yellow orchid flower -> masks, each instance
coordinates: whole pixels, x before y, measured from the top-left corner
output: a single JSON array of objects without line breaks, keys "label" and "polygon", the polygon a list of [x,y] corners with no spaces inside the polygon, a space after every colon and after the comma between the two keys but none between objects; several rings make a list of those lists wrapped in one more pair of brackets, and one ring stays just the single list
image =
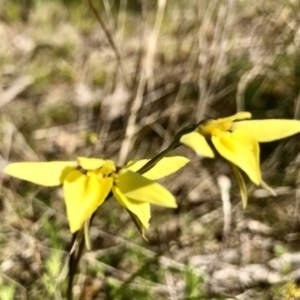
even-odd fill
[{"label": "yellow orchid flower", "polygon": [[150,211],[150,203],[167,207],[177,208],[177,206],[174,196],[159,184],[155,180],[166,176],[176,171],[185,165],[189,160],[183,157],[168,157],[163,159],[154,167],[142,175],[136,172],[140,168],[149,161],[147,160],[133,162],[122,168],[115,167],[114,161],[95,158],[78,157],[76,161],[32,162],[14,163],[10,164],[5,168],[4,172],[12,176],[44,186],[52,186],[63,185],[64,195],[66,205],[67,217],[69,222],[70,230],[73,233],[81,229],[83,224],[96,210],[106,199],[111,191],[119,203],[133,214],[141,232],[149,227]]},{"label": "yellow orchid flower", "polygon": [[232,116],[215,120],[211,119],[201,121],[198,125],[191,127],[192,131],[184,134],[179,139],[180,143],[187,145],[191,148],[199,155],[212,158],[214,157],[214,153],[208,141],[209,140],[219,154],[231,163],[236,178],[240,189],[243,205],[245,208],[247,203],[247,192],[243,177],[239,169],[243,170],[247,174],[251,181],[257,185],[261,185],[265,188],[272,192],[272,189],[267,186],[261,179],[259,152],[259,142],[268,142],[284,138],[300,132],[300,121],[296,120],[273,119],[259,120],[244,120],[251,119],[251,113],[247,112],[240,112]]}]

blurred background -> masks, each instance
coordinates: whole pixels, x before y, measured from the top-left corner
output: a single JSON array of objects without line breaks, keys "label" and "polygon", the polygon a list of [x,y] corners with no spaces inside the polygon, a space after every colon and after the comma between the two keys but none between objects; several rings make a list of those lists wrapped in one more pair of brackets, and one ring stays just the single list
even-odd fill
[{"label": "blurred background", "polygon": [[[245,110],[251,112],[254,118],[300,118],[300,5],[298,1],[191,0],[187,1],[107,0],[0,0],[0,276],[0,299],[64,299],[67,253],[70,237],[61,188],[43,188],[5,176],[2,170],[11,161],[75,160],[77,156],[102,157],[112,159],[122,165],[133,159],[150,158],[165,148],[179,129],[207,118],[223,117]],[[247,181],[250,197],[247,209],[242,209],[238,188],[228,164],[219,158],[214,160],[198,158],[190,149],[179,147],[170,155],[184,155],[192,160],[188,166],[161,182],[177,197],[178,210],[152,207],[151,227],[147,233],[148,242],[141,237],[127,212],[112,198],[100,207],[91,230],[92,252],[84,253],[74,288],[74,299],[86,300],[99,299],[300,299],[300,290],[297,285],[300,278],[300,223],[299,215],[300,187],[300,144],[298,135],[282,141],[261,145],[262,177],[278,192],[276,198]],[[231,186],[230,191],[220,192],[223,185]],[[222,210],[230,201],[231,213]],[[230,196],[226,204],[222,198]]]}]

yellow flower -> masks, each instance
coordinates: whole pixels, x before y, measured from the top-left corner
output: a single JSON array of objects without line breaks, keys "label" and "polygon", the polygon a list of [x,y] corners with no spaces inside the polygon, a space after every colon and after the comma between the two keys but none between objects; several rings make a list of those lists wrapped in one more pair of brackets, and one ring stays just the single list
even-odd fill
[{"label": "yellow flower", "polygon": [[73,233],[79,230],[83,224],[96,210],[106,199],[111,191],[119,203],[135,215],[135,221],[142,232],[149,227],[150,211],[150,203],[167,207],[177,208],[177,206],[174,196],[159,184],[155,180],[166,176],[176,171],[185,165],[189,160],[183,157],[171,157],[165,158],[158,163],[153,168],[141,175],[137,172],[148,160],[133,162],[122,168],[115,167],[114,161],[95,158],[90,158],[78,157],[76,161],[33,162],[13,163],[5,168],[4,172],[12,176],[41,185],[48,186],[52,186],[63,185],[64,195],[66,206],[67,215],[69,222],[71,232]]},{"label": "yellow flower", "polygon": [[215,120],[210,119],[201,121],[198,125],[193,128],[191,132],[184,134],[180,138],[180,143],[184,144],[190,147],[199,155],[214,158],[214,153],[210,145],[207,140],[211,141],[218,153],[232,164],[233,170],[240,188],[244,208],[247,203],[247,194],[244,181],[239,169],[243,170],[247,174],[251,181],[257,185],[261,185],[266,188],[269,188],[261,179],[259,152],[259,142],[268,142],[284,138],[300,132],[300,121],[296,120],[271,119],[263,120],[244,120],[252,118],[250,112],[240,112],[232,116]]}]

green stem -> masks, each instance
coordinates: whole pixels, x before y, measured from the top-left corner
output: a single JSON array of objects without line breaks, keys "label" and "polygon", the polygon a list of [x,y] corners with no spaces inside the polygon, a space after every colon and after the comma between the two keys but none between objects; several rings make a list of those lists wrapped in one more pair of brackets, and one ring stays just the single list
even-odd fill
[{"label": "green stem", "polygon": [[148,171],[152,168],[162,159],[174,149],[180,146],[181,145],[180,138],[185,134],[189,133],[193,131],[197,128],[198,124],[195,124],[187,126],[178,132],[174,137],[170,145],[163,151],[158,154],[150,160],[141,168],[137,171],[137,173],[142,174],[146,173]]},{"label": "green stem", "polygon": [[[70,254],[69,263],[69,274],[68,279],[67,294],[66,296],[67,300],[72,300],[73,298],[73,291],[72,293],[74,279],[77,269],[80,259],[82,256],[84,248],[85,243],[84,242],[83,236],[80,237],[79,246]],[[79,232],[77,232],[73,234],[72,239],[73,243],[75,243]]]},{"label": "green stem", "polygon": [[161,152],[150,160],[141,168],[137,171],[137,173],[142,174],[146,173],[148,171],[152,168],[162,159],[171,151],[177,146],[173,144],[175,143],[173,141],[168,148]]}]

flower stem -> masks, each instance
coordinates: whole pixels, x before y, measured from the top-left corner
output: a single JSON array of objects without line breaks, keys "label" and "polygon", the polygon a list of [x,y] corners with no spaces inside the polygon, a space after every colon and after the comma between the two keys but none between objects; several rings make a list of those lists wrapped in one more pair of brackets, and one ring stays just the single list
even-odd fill
[{"label": "flower stem", "polygon": [[149,161],[141,168],[136,172],[140,174],[141,174],[145,173],[155,166],[158,162],[162,159],[170,152],[174,149],[180,146],[181,144],[180,140],[183,135],[189,133],[193,131],[197,128],[198,125],[189,125],[184,128],[177,133],[176,134],[173,139],[170,145],[163,151],[158,154]]}]

